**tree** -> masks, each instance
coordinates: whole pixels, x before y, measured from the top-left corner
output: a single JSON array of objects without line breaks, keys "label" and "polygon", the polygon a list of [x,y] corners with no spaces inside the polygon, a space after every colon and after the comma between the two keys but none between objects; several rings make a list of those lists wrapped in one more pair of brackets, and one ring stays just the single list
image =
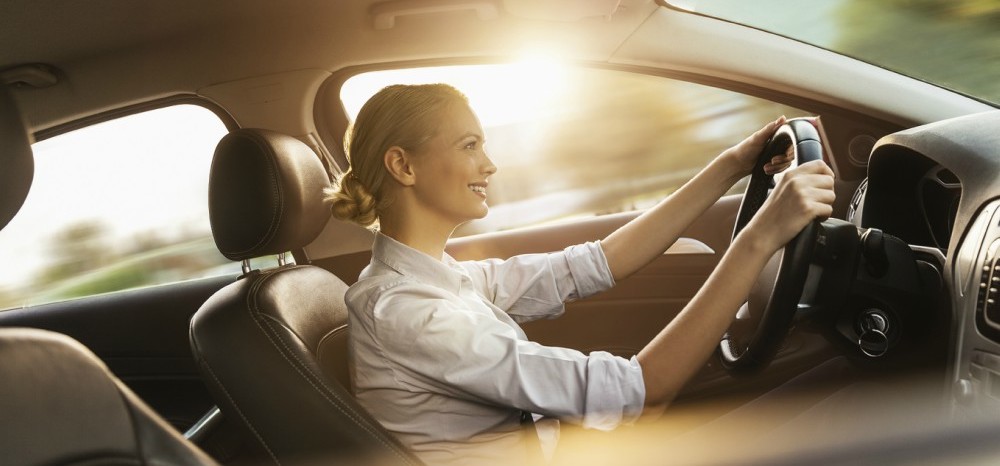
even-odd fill
[{"label": "tree", "polygon": [[74,276],[83,272],[94,269],[104,264],[108,257],[110,249],[108,243],[108,234],[106,226],[95,220],[89,220],[69,225],[52,236],[50,242],[50,248],[52,255],[49,265],[42,271],[35,285],[43,285]]},{"label": "tree", "polygon": [[1000,0],[887,0],[876,2],[868,0],[854,0],[844,3],[838,13],[842,34],[834,49],[903,73],[996,102],[1000,100],[1000,27]]}]

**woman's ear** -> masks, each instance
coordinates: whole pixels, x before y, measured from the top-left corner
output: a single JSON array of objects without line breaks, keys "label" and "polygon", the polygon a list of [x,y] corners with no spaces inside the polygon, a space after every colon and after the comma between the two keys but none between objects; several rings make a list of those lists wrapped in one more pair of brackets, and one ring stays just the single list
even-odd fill
[{"label": "woman's ear", "polygon": [[389,174],[398,182],[404,186],[412,186],[415,182],[415,176],[410,163],[411,154],[397,146],[393,146],[388,149],[384,155],[384,164]]}]

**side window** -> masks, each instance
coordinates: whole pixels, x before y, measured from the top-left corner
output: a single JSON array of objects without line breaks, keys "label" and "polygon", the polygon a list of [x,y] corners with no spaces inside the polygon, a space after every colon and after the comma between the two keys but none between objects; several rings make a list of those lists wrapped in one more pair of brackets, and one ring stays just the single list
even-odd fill
[{"label": "side window", "polygon": [[[351,77],[344,85],[340,96],[352,122],[365,101],[382,87],[398,83],[450,83],[467,95],[486,132],[488,152],[499,170],[490,180],[490,213],[486,218],[463,225],[454,235],[459,236],[523,227],[583,216],[597,215],[647,208],[680,187],[715,156],[779,115],[806,116],[803,111],[730,91],[650,75],[602,69],[564,67],[550,64],[521,63],[517,64],[440,67],[370,72]],[[743,190],[742,184],[734,188],[734,192]]]},{"label": "side window", "polygon": [[119,118],[51,138],[34,144],[35,178],[25,203],[10,224],[0,232],[0,255],[6,264],[0,271],[0,310],[238,271],[241,267],[225,259],[216,249],[210,231],[207,207],[208,174],[215,145],[228,130],[214,113],[197,105],[176,105]]}]

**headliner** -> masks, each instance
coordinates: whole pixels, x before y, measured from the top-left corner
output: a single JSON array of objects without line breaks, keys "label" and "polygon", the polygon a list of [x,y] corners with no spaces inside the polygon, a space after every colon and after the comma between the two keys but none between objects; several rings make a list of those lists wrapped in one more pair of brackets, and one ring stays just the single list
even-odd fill
[{"label": "headliner", "polygon": [[512,57],[523,51],[528,44],[555,43],[568,58],[606,61],[656,7],[651,0],[626,0],[611,21],[598,17],[572,21],[551,21],[527,19],[508,12],[534,0],[505,1],[497,19],[481,20],[471,11],[401,17],[391,29],[375,30],[371,1],[304,0],[290,3],[261,0],[230,2],[206,2],[191,0],[164,2],[138,2],[114,0],[71,2],[51,0],[17,0],[0,2],[0,17],[5,18],[0,34],[0,70],[21,64],[42,63],[56,67],[60,82],[51,89],[21,89],[15,94],[35,131],[108,109],[171,95],[196,93],[204,87],[236,80],[300,69],[336,70],[355,65],[416,60],[479,57]]}]

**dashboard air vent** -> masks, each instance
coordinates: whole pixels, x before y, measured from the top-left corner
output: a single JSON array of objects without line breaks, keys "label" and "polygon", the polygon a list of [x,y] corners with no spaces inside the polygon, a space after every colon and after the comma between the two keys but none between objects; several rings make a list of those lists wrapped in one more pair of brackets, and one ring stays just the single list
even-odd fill
[{"label": "dashboard air vent", "polygon": [[954,173],[949,170],[943,168],[936,173],[937,178],[942,184],[949,185],[960,185],[960,181]]},{"label": "dashboard air vent", "polygon": [[996,239],[990,245],[982,263],[982,270],[979,288],[977,311],[983,314],[986,323],[991,327],[996,329],[1000,329],[1000,290],[1000,265],[998,262],[997,250],[1000,249],[1000,239]]}]

